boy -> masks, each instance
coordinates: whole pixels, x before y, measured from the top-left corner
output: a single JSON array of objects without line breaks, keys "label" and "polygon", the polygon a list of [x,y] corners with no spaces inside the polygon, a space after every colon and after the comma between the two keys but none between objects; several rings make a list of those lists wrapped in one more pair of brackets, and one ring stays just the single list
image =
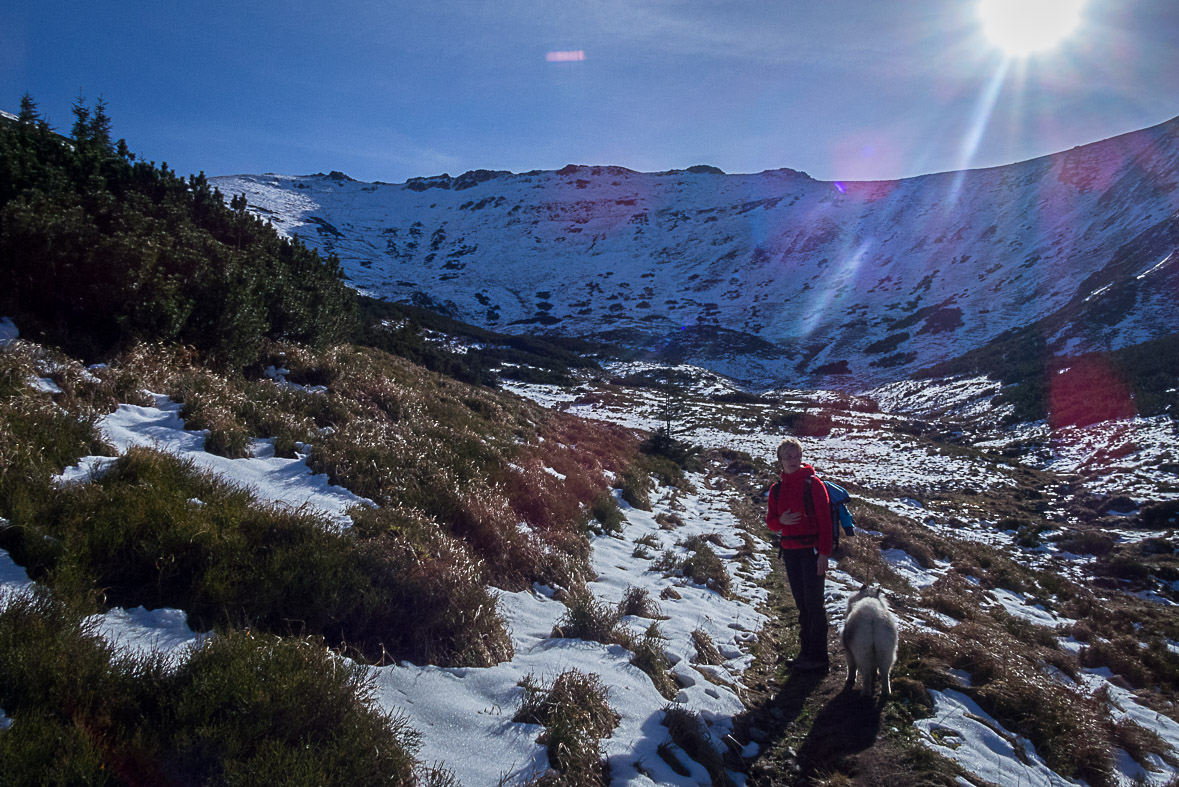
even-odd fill
[{"label": "boy", "polygon": [[[819,671],[828,669],[827,634],[828,625],[824,603],[824,581],[832,546],[832,526],[828,496],[824,485],[817,476],[812,466],[802,463],[802,445],[797,439],[787,438],[778,445],[777,455],[781,476],[779,482],[771,486],[766,522],[771,531],[780,534],[780,555],[783,560],[792,594],[799,612],[801,649],[793,664],[794,669]],[[803,496],[809,487],[813,505],[807,506]]]}]

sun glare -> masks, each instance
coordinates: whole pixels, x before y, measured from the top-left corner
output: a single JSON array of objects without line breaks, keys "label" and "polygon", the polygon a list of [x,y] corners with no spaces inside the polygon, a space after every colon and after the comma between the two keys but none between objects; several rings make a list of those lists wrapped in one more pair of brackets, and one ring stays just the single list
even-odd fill
[{"label": "sun glare", "polygon": [[1050,50],[1070,35],[1079,25],[1084,0],[979,0],[979,13],[985,33],[992,43],[1008,54],[1014,56],[1025,56]]}]

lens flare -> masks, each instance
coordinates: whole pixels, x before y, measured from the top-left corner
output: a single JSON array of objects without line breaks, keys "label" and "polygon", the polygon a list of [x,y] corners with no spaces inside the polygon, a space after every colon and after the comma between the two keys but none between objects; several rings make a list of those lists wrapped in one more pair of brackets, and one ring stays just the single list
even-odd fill
[{"label": "lens flare", "polygon": [[980,0],[978,10],[984,31],[990,41],[1009,55],[1021,57],[1047,51],[1055,47],[1075,31],[1081,21],[1083,0]]},{"label": "lens flare", "polygon": [[546,62],[580,62],[586,60],[584,50],[567,50],[565,51],[550,51],[546,53]]},{"label": "lens flare", "polygon": [[970,128],[960,150],[959,162],[947,202],[948,207],[954,206],[978,148],[985,133],[1010,66],[1010,60],[1004,60],[1000,65],[977,100],[972,115]]}]

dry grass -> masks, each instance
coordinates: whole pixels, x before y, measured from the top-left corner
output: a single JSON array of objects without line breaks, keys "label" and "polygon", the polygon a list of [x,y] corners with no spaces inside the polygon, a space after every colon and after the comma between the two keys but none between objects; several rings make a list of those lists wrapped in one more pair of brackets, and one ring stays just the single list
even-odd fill
[{"label": "dry grass", "polygon": [[551,634],[552,638],[569,638],[600,642],[604,644],[625,644],[627,637],[626,631],[621,625],[619,611],[600,601],[587,588],[581,587],[571,591],[566,595],[565,603],[567,608],[565,613],[555,626]]},{"label": "dry grass", "polygon": [[723,758],[715,747],[698,714],[680,707],[667,707],[664,712],[663,724],[667,727],[672,741],[689,756],[704,767],[708,771],[713,787],[722,787],[734,784],[725,770]]},{"label": "dry grass", "polygon": [[582,786],[598,786],[609,782],[608,767],[603,761],[599,740],[610,736],[621,718],[608,704],[608,691],[598,675],[573,669],[561,673],[549,686],[537,681],[533,675],[526,676],[520,684],[523,689],[518,710],[512,721],[543,725],[545,730],[539,741],[546,745],[550,766],[557,773],[540,777],[534,784]]},{"label": "dry grass", "polygon": [[687,557],[677,561],[677,568],[682,575],[696,584],[705,586],[723,596],[728,596],[731,586],[731,580],[726,564],[711,547],[709,537],[705,536],[693,536],[680,544],[691,553]]},{"label": "dry grass", "polygon": [[679,688],[670,672],[671,665],[665,653],[666,640],[654,622],[640,637],[629,636],[626,646],[634,652],[631,662],[650,677],[657,691],[667,699],[673,699],[677,694]]},{"label": "dry grass", "polygon": [[633,616],[651,619],[665,619],[661,609],[651,596],[647,589],[635,586],[628,586],[621,601],[618,605],[618,612],[620,616]]},{"label": "dry grass", "polygon": [[696,650],[695,663],[710,665],[721,665],[724,660],[711,637],[708,633],[700,628],[692,631],[691,636]]}]

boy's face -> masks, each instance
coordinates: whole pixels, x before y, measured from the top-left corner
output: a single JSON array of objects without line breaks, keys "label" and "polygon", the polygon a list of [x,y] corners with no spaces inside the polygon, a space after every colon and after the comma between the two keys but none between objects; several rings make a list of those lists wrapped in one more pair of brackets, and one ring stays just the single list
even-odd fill
[{"label": "boy's face", "polygon": [[788,446],[779,453],[779,462],[782,472],[786,474],[792,474],[801,468],[801,451],[795,448]]}]

